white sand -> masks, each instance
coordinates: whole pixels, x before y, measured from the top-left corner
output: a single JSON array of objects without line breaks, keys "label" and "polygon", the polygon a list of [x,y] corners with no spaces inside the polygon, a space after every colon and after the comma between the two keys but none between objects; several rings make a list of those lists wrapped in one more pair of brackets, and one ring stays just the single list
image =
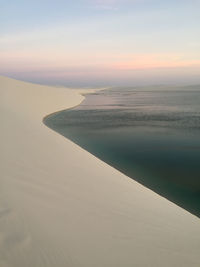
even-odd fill
[{"label": "white sand", "polygon": [[0,191],[0,267],[10,266],[19,267],[129,267],[138,266],[167,267],[200,266],[200,220],[192,215],[118,172],[68,140],[46,127],[42,122],[43,117],[50,113],[71,107],[81,102],[84,98],[75,90],[47,87],[21,82],[0,76],[0,117],[1,126],[0,137],[1,143],[0,162],[1,166]]}]

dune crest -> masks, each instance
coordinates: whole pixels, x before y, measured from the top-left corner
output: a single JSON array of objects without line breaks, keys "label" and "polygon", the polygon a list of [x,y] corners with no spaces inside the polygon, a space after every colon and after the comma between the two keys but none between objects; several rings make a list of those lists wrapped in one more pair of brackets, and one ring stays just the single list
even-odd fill
[{"label": "dune crest", "polygon": [[200,247],[200,223],[199,219],[135,182],[99,160],[73,143],[46,127],[42,122],[43,118],[48,114],[77,105],[85,98],[79,93],[84,91],[61,88],[55,88],[27,83],[0,76],[0,103],[1,129],[0,134],[1,146],[0,211],[0,267],[8,267],[56,267],[80,267],[106,267],[159,266],[163,267],[194,266],[198,267],[200,263],[199,251]]}]

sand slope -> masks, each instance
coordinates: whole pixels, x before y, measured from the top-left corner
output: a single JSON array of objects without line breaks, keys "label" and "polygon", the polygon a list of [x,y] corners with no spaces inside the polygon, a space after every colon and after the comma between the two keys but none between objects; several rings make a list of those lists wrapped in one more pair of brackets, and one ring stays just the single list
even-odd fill
[{"label": "sand slope", "polygon": [[77,105],[84,98],[75,90],[40,86],[0,77],[0,107],[1,125],[0,138],[1,142],[0,163],[1,172],[0,181],[0,266],[29,267],[113,267],[154,266],[163,267],[200,266],[200,220],[187,212],[164,199],[130,179],[120,173],[45,126],[42,122],[43,117],[50,113]]}]

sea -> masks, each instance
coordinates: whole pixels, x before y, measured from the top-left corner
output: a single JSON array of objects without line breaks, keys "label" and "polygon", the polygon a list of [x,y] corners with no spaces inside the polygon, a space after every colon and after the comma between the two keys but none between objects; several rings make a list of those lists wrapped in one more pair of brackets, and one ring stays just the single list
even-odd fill
[{"label": "sea", "polygon": [[200,217],[200,86],[194,85],[192,86],[160,86],[138,87],[118,87],[102,90],[87,94],[85,100],[78,106],[74,108],[49,115],[44,119],[44,123],[49,127],[67,138],[132,179],[171,201],[193,214]]}]

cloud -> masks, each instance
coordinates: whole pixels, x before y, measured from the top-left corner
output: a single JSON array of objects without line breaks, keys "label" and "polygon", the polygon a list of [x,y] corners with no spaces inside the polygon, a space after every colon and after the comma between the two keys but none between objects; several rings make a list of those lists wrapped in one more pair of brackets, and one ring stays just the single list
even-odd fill
[{"label": "cloud", "polygon": [[150,0],[88,0],[90,5],[90,8],[102,10],[115,11],[119,10],[121,8],[133,5],[139,3],[141,3],[149,1]]},{"label": "cloud", "polygon": [[132,70],[141,69],[170,68],[195,67],[199,67],[200,65],[200,59],[198,59],[194,60],[183,56],[184,55],[172,54],[142,54],[138,55],[131,55],[129,56],[129,60],[121,61],[116,62],[113,66],[114,69],[119,70],[129,71]]},{"label": "cloud", "polygon": [[119,0],[92,0],[94,1],[90,1],[91,7],[96,9],[109,10],[118,10],[120,4],[124,4],[131,1],[127,0],[123,0],[125,1]]},{"label": "cloud", "polygon": [[113,11],[118,10],[118,8],[113,6],[105,5],[96,5],[91,7],[98,10],[99,9],[100,10],[104,10]]}]

